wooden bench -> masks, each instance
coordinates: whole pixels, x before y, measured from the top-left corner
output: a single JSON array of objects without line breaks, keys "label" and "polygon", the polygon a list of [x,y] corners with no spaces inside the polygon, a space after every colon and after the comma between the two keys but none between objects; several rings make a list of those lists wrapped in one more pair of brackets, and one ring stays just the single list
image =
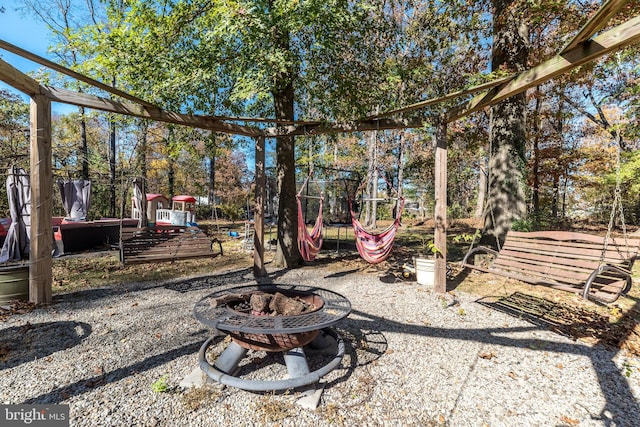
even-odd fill
[{"label": "wooden bench", "polygon": [[[639,238],[610,237],[606,243],[606,251],[603,255],[606,238],[583,233],[557,231],[527,232],[509,231],[500,252],[481,246],[470,249],[462,261],[462,266],[519,280],[527,283],[546,286],[580,294],[585,298],[607,303],[614,302],[619,296],[627,293],[632,285],[631,270],[640,246]],[[485,265],[475,263],[475,256],[482,253],[492,255],[493,260]]]},{"label": "wooden bench", "polygon": [[222,254],[222,244],[216,239],[212,239],[197,227],[173,226],[156,226],[143,228],[122,227],[120,234],[120,262],[124,264],[139,263],[181,259],[205,257],[214,257]]}]

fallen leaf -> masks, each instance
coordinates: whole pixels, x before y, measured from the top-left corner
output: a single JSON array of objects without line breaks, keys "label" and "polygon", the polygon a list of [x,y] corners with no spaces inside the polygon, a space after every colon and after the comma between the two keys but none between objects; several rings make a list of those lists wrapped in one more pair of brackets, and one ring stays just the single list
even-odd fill
[{"label": "fallen leaf", "polygon": [[561,421],[569,425],[579,425],[579,421],[577,419],[573,419],[564,415],[560,417]]},{"label": "fallen leaf", "polygon": [[559,363],[555,366],[559,369],[563,369],[564,367],[562,363]]},{"label": "fallen leaf", "polygon": [[496,357],[496,354],[492,352],[485,352],[479,354],[479,357],[488,360],[490,360]]}]

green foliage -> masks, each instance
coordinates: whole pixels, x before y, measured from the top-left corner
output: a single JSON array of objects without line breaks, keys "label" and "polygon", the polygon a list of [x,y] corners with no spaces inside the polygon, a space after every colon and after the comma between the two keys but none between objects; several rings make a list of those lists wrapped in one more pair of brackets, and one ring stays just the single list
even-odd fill
[{"label": "green foliage", "polygon": [[436,247],[435,243],[434,243],[433,239],[427,238],[421,236],[420,238],[421,242],[422,252],[426,252],[430,255],[435,256],[442,253],[440,249]]},{"label": "green foliage", "polygon": [[526,232],[534,231],[535,229],[535,225],[532,220],[533,219],[527,218],[523,218],[525,219],[518,219],[513,221],[511,227],[511,229],[515,231]]},{"label": "green foliage", "polygon": [[245,215],[244,206],[231,204],[222,204],[218,206],[223,216],[223,217],[235,221],[242,219]]},{"label": "green foliage", "polygon": [[480,238],[481,236],[481,231],[477,229],[476,229],[474,233],[472,234],[468,233],[464,233],[458,234],[451,239],[455,243],[468,242],[466,243],[472,242],[476,239]]},{"label": "green foliage", "polygon": [[152,391],[156,393],[164,393],[169,391],[170,387],[167,382],[167,376],[162,376],[162,377],[155,381],[151,386]]},{"label": "green foliage", "polygon": [[212,215],[213,211],[212,206],[204,204],[197,204],[195,208],[195,213],[197,221],[205,220],[208,219],[212,218]]},{"label": "green foliage", "polygon": [[0,166],[4,171],[8,167],[15,164],[28,170],[29,142],[29,105],[23,101],[21,97],[17,94],[0,88],[0,157],[1,161]]}]

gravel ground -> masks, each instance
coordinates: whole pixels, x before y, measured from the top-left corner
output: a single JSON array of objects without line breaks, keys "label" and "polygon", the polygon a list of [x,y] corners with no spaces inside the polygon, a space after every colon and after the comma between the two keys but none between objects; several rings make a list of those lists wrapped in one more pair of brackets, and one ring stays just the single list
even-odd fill
[{"label": "gravel ground", "polygon": [[[78,426],[308,426],[638,426],[640,410],[640,360],[607,348],[577,342],[475,302],[477,297],[459,292],[440,296],[416,282],[389,282],[378,275],[351,270],[333,273],[314,267],[269,274],[271,283],[317,285],[344,295],[351,301],[353,312],[336,326],[346,345],[346,353],[339,367],[324,377],[322,399],[316,411],[299,406],[300,392],[254,393],[217,385],[184,391],[178,384],[197,367],[197,351],[212,332],[193,318],[194,303],[220,288],[254,284],[249,269],[167,283],[138,283],[59,295],[51,306],[12,316],[0,325],[0,341],[5,349],[0,356],[0,401],[13,404],[60,403],[70,405],[71,425]],[[279,354],[251,352],[244,368],[267,380],[285,370]],[[227,344],[220,338],[211,350],[220,351]],[[154,391],[152,385],[166,382],[165,392]]]}]

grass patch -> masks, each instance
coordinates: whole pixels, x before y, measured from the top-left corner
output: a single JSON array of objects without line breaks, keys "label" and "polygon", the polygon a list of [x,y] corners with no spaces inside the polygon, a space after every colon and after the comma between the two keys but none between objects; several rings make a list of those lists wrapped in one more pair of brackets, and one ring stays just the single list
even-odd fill
[{"label": "grass patch", "polygon": [[201,387],[192,387],[186,390],[182,395],[182,402],[186,408],[192,411],[195,411],[208,404],[216,402],[222,394],[220,390],[209,386],[203,386]]},{"label": "grass patch", "polygon": [[272,393],[268,393],[260,397],[254,408],[257,415],[263,423],[278,423],[283,421],[288,417],[293,414],[293,406],[291,402],[278,398]]},{"label": "grass patch", "polygon": [[117,251],[90,253],[60,257],[53,260],[53,282],[52,289],[54,293],[67,292],[106,286],[145,281],[161,281],[190,276],[212,274],[224,268],[226,270],[244,268],[251,265],[251,254],[238,248],[235,241],[223,243],[224,255],[213,258],[203,258],[128,265],[123,266],[119,261]]}]

